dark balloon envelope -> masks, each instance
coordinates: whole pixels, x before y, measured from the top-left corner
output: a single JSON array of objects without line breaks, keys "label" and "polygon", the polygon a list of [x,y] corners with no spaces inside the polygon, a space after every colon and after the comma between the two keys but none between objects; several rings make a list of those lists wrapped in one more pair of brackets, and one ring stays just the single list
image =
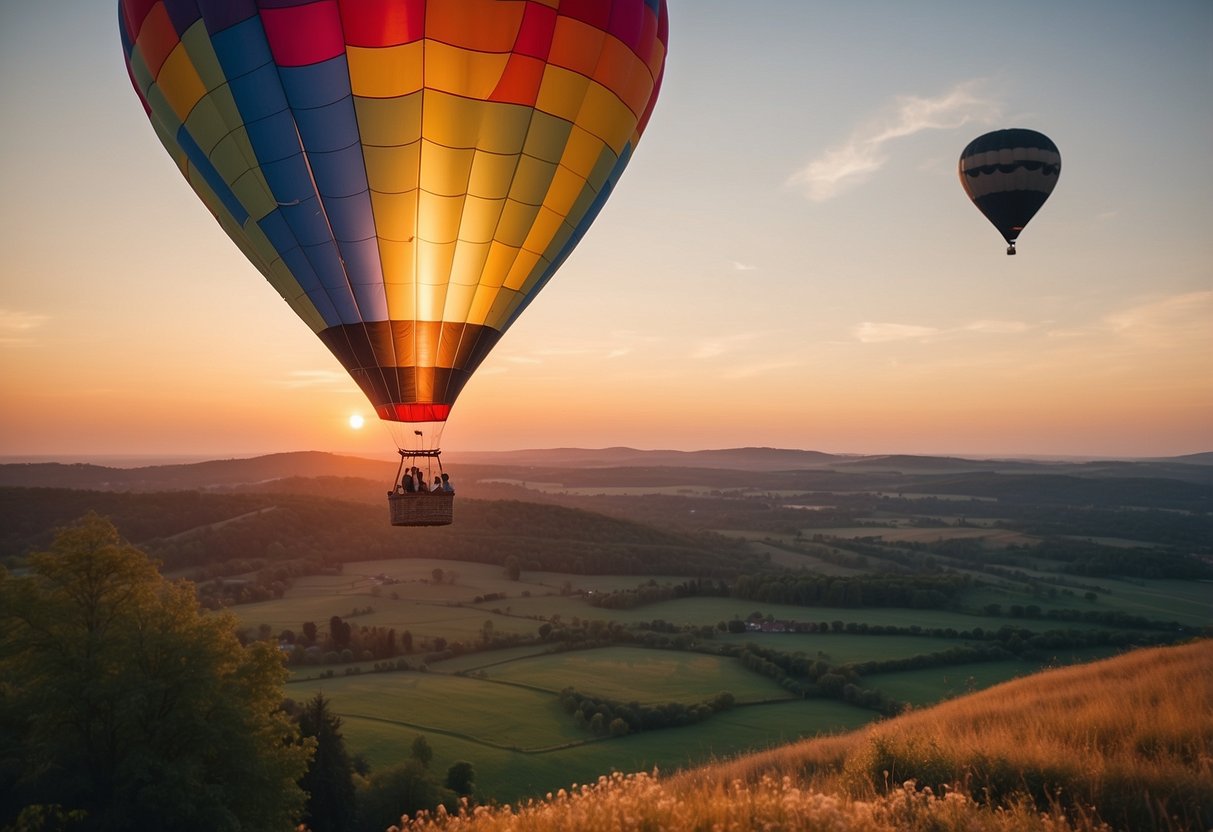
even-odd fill
[{"label": "dark balloon envelope", "polygon": [[244,254],[343,364],[383,419],[398,422],[443,422],[470,375],[578,244],[626,168],[657,98],[665,64],[668,18],[663,0],[118,0],[120,31],[130,77],[158,136],[195,192]]},{"label": "dark balloon envelope", "polygon": [[1015,242],[1023,229],[1045,202],[1054,188],[1059,177],[1061,162],[1058,147],[1046,136],[1033,130],[1019,128],[1000,130],[985,134],[975,139],[966,146],[959,159],[959,173],[962,186],[972,201],[1008,242],[1007,254],[1015,254]]}]

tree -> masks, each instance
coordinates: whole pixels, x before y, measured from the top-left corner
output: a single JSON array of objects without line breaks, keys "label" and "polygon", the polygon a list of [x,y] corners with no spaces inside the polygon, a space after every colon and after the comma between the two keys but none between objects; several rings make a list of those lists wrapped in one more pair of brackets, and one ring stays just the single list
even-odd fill
[{"label": "tree", "polygon": [[357,800],[358,809],[355,829],[359,832],[379,832],[399,823],[403,814],[413,814],[422,809],[433,810],[439,803],[454,806],[453,795],[436,783],[430,774],[414,759],[376,772],[358,789]]},{"label": "tree", "polygon": [[517,581],[520,579],[521,567],[519,560],[516,556],[510,555],[505,559],[504,566],[508,580]]},{"label": "tree", "polygon": [[418,735],[413,742],[411,748],[410,756],[420,764],[423,768],[427,768],[433,757],[433,751],[424,735]]},{"label": "tree", "polygon": [[474,789],[474,782],[475,776],[474,769],[471,763],[466,761],[458,761],[451,765],[447,772],[445,784],[447,788],[462,796],[470,796]]},{"label": "tree", "polygon": [[304,821],[312,832],[344,832],[351,828],[355,812],[355,793],[352,775],[353,769],[340,729],[342,720],[330,710],[330,702],[319,692],[305,704],[299,716],[300,733],[304,737],[314,737],[316,742],[315,753],[300,785],[308,795],[304,817]]},{"label": "tree", "polygon": [[259,642],[246,649],[239,644],[235,618],[227,614],[202,614],[191,583],[164,581],[145,554],[122,540],[111,522],[92,512],[57,535],[50,550],[28,557],[29,574],[17,578],[0,569],[0,720],[6,764],[0,772],[0,826],[19,825],[39,816],[83,814],[81,829],[276,830],[291,827],[304,803],[299,785],[312,749],[281,709],[286,670],[276,647]]}]

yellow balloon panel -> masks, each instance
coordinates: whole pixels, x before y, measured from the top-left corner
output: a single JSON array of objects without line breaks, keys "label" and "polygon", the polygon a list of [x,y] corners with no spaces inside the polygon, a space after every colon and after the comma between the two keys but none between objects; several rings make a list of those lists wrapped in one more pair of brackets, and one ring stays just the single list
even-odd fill
[{"label": "yellow balloon panel", "polygon": [[473,164],[467,185],[467,194],[483,199],[504,199],[508,193],[519,162],[519,154],[505,155],[489,152],[477,152]]},{"label": "yellow balloon panel", "polygon": [[419,141],[421,134],[421,115],[424,96],[418,92],[398,98],[377,98],[355,97],[354,103],[359,132],[364,152],[370,147],[399,147]]},{"label": "yellow balloon panel", "polygon": [[424,51],[423,41],[391,47],[365,48],[347,46],[346,55],[348,62],[351,93],[356,97],[392,99],[419,92],[423,86]]},{"label": "yellow balloon panel", "polygon": [[[505,203],[505,199],[485,199],[469,194],[465,201],[458,236],[461,242],[472,244],[490,243],[497,228]],[[484,267],[483,262],[478,271],[472,272],[469,276],[478,279]],[[457,268],[462,274],[462,265]]]}]

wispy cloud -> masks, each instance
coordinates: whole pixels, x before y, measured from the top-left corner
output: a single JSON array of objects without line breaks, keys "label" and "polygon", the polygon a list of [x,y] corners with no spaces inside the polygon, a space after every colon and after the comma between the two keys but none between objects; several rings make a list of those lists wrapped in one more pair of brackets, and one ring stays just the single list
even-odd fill
[{"label": "wispy cloud", "polygon": [[1213,328],[1208,323],[1213,320],[1213,291],[1199,291],[1152,300],[1107,316],[1104,321],[1112,331],[1124,337],[1161,346],[1198,341],[1208,342],[1213,341]]},{"label": "wispy cloud", "polygon": [[1021,321],[989,320],[978,320],[960,327],[963,331],[990,334],[1013,334],[1025,332],[1032,326]]},{"label": "wispy cloud", "polygon": [[292,389],[322,387],[347,386],[350,382],[349,375],[342,371],[318,370],[297,370],[289,373],[287,379],[277,382],[282,386]]},{"label": "wispy cloud", "polygon": [[752,332],[750,333],[731,333],[712,338],[701,339],[694,347],[689,356],[693,359],[702,360],[715,358],[727,354],[733,353],[760,338],[767,333]]},{"label": "wispy cloud", "polygon": [[854,332],[856,339],[863,343],[880,343],[907,340],[923,340],[938,334],[940,330],[932,327],[891,323],[869,322],[863,322],[855,327]]},{"label": "wispy cloud", "polygon": [[735,260],[731,261],[733,269],[737,271],[751,271],[756,270],[757,266],[744,263]]},{"label": "wispy cloud", "polygon": [[941,328],[929,326],[882,322],[862,322],[853,328],[853,335],[859,342],[869,344],[911,340],[923,342],[930,342],[961,337],[968,335],[1010,335],[1022,333],[1033,329],[1033,325],[1022,321],[996,320],[984,319],[948,328]]},{"label": "wispy cloud", "polygon": [[803,186],[807,196],[814,201],[825,201],[865,181],[888,162],[890,157],[886,147],[890,142],[927,130],[956,128],[972,122],[987,122],[999,115],[1001,104],[982,92],[983,80],[963,82],[937,97],[899,96],[888,113],[857,129],[845,143],[827,150],[789,178],[789,184]]},{"label": "wispy cloud", "polygon": [[791,361],[769,361],[741,365],[722,371],[718,376],[723,379],[733,380],[744,379],[774,373],[803,366],[803,362]]},{"label": "wispy cloud", "polygon": [[33,332],[49,321],[49,316],[21,311],[0,308],[0,345],[19,345],[33,343]]},{"label": "wispy cloud", "polygon": [[519,349],[509,352],[495,353],[497,360],[477,370],[478,374],[495,374],[507,371],[506,365],[533,366],[580,360],[616,359],[641,350],[648,350],[661,341],[661,337],[631,330],[619,330],[610,332],[607,340],[600,342],[569,341],[561,343],[551,343],[535,349]]}]

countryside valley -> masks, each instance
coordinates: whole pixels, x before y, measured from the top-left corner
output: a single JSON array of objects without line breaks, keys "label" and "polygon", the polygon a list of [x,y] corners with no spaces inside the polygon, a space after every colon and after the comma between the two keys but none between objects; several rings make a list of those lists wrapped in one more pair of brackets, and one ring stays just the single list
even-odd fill
[{"label": "countryside valley", "polygon": [[[475,803],[518,804],[614,773],[657,772],[664,782],[740,766],[750,781],[763,782],[756,752],[789,756],[799,740],[855,744],[869,726],[894,726],[987,694],[1003,682],[1051,678],[1060,668],[1195,643],[1207,652],[1213,622],[1213,456],[1098,462],[844,456],[759,448],[683,453],[618,449],[466,454],[447,463],[458,493],[452,527],[402,529],[389,526],[383,498],[396,473],[396,463],[312,453],[135,468],[43,463],[0,465],[0,557],[12,575],[22,575],[30,553],[48,549],[57,530],[94,511],[158,563],[166,578],[191,580],[203,608],[235,614],[242,642],[273,644],[290,671],[284,694],[297,705],[322,698],[339,721],[346,748],[365,783],[411,760],[441,775],[462,766],[462,792]],[[1099,809],[1097,790],[1080,798],[1090,815],[1129,828],[1147,816],[1159,824],[1213,824],[1208,726],[1196,734],[1192,784],[1177,790],[1158,818],[1157,796]],[[889,751],[884,757],[837,754],[821,770],[859,767],[870,782],[914,780],[939,785],[977,776],[971,763],[941,764],[937,756]],[[1019,781],[1045,808],[1071,782],[1019,770]],[[379,830],[428,805],[397,805],[361,819]],[[620,788],[650,788],[644,777]]]}]

